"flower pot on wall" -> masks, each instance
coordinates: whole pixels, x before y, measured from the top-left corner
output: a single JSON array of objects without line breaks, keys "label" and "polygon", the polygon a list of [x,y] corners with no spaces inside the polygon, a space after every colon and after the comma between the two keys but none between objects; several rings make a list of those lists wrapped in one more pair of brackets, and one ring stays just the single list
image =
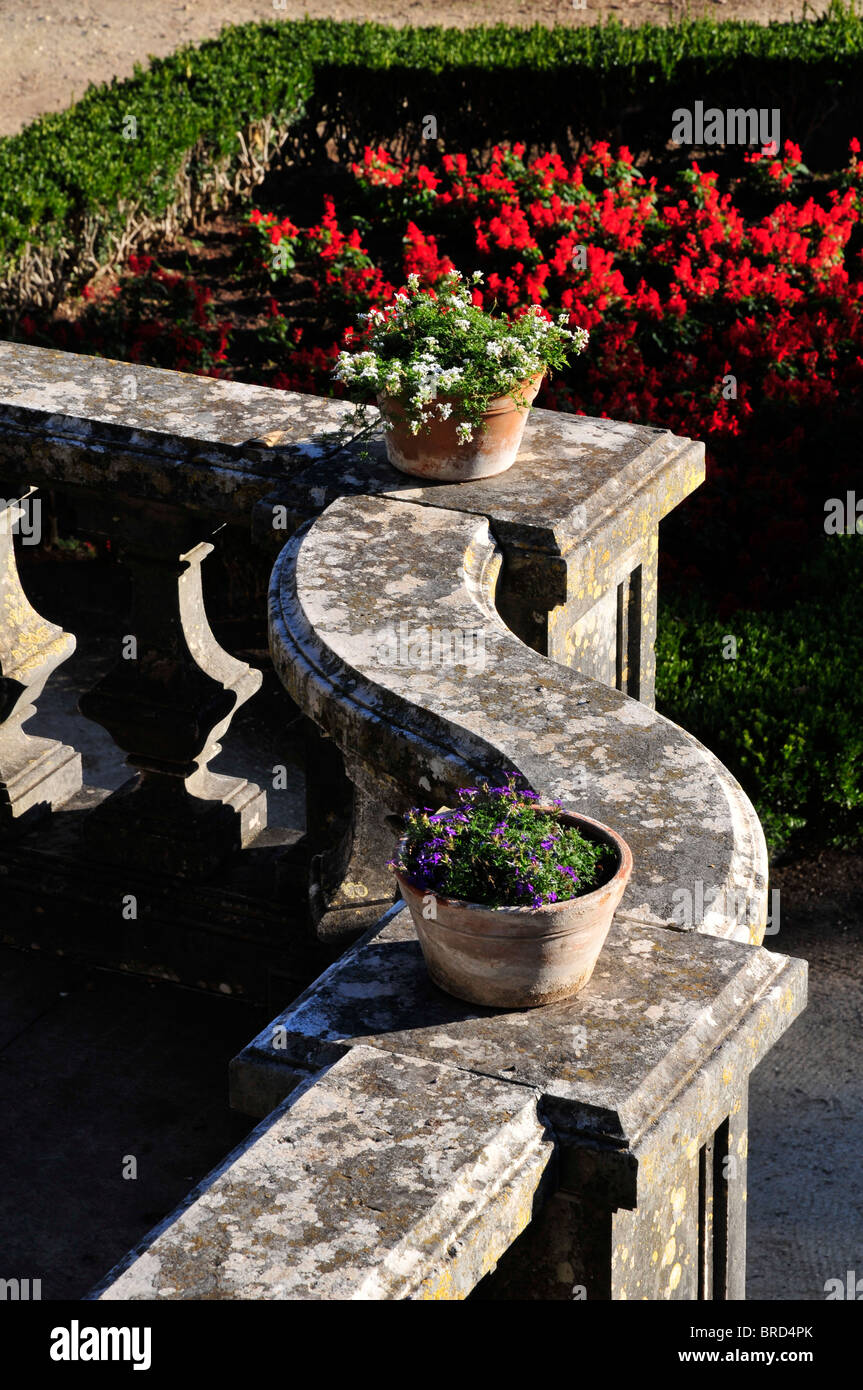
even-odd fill
[{"label": "flower pot on wall", "polygon": [[[387,455],[393,466],[405,473],[433,480],[457,482],[492,476],[506,471],[515,461],[522,439],[530,405],[538,392],[545,373],[539,373],[516,389],[520,404],[511,396],[507,395],[492,400],[480,426],[468,442],[460,443],[457,436],[458,420],[452,415],[447,419],[435,418],[416,434],[412,433],[403,407],[398,398],[378,395],[378,406],[392,425],[385,433]],[[438,403],[455,403],[455,397],[440,395]]]},{"label": "flower pot on wall", "polygon": [[560,811],[557,818],[589,837],[612,846],[615,868],[603,884],[584,895],[538,907],[489,907],[439,896],[418,885],[399,869],[395,870],[401,893],[409,908],[431,979],[446,992],[468,1002],[500,1008],[534,1007],[571,997],[584,987],[590,979],[632,869],[632,854],[626,842],[612,830],[588,817]]}]

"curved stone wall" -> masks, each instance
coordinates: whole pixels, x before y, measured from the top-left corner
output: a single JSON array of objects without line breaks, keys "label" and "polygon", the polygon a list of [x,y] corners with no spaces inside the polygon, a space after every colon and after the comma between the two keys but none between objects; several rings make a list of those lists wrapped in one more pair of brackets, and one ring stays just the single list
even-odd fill
[{"label": "curved stone wall", "polygon": [[[515,771],[535,789],[616,827],[631,844],[636,866],[618,915],[640,923],[696,929],[738,940],[761,942],[766,919],[767,861],[763,832],[750,802],[728,770],[692,736],[639,701],[537,653],[508,630],[493,606],[501,560],[485,519],[439,508],[363,496],[339,499],[293,536],[276,563],[270,593],[271,657],[296,703],[338,744],[357,785],[395,811],[419,802],[447,804],[458,786]],[[702,903],[700,918],[687,921],[686,902]]]}]

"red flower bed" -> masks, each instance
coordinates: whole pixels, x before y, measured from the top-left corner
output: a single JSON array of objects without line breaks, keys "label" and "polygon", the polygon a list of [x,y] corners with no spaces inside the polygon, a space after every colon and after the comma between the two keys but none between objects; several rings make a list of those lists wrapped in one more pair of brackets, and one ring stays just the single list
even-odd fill
[{"label": "red flower bed", "polygon": [[[263,338],[278,349],[278,360],[257,375],[279,387],[334,394],[330,370],[338,349],[352,341],[356,313],[385,303],[412,272],[431,289],[450,267],[486,273],[480,302],[512,311],[536,301],[591,331],[589,348],[565,376],[545,385],[537,405],[669,427],[708,444],[709,482],[668,523],[669,566],[676,551],[698,557],[698,579],[711,581],[728,607],[793,591],[801,547],[823,535],[824,500],[851,485],[861,423],[858,395],[863,378],[863,276],[861,272],[863,177],[854,139],[848,165],[816,189],[795,145],[787,141],[781,156],[751,155],[745,177],[723,192],[715,175],[693,162],[674,187],[643,176],[627,151],[600,142],[570,165],[554,153],[526,160],[523,146],[496,149],[488,170],[474,169],[464,154],[444,155],[438,169],[413,169],[377,148],[351,167],[355,186],[340,208],[327,196],[319,224],[299,229],[290,218],[254,210],[248,221],[249,248],[267,317]],[[149,324],[126,313],[127,357],[194,369],[255,376],[255,366],[235,361],[224,329],[194,297],[194,282],[186,281],[180,319],[156,315]],[[141,309],[148,297],[128,287],[145,279],[150,297],[167,288],[150,263],[131,276],[120,302]],[[290,299],[299,275],[316,309],[298,323]],[[77,349],[93,351],[96,316]],[[681,527],[687,528],[685,548],[674,545]]]},{"label": "red flower bed", "polygon": [[83,297],[89,307],[75,320],[58,319],[48,324],[26,313],[19,321],[19,335],[29,341],[122,360],[218,377],[230,374],[226,369],[230,329],[228,322],[218,319],[212,291],[197,284],[193,278],[161,268],[150,255],[129,256],[126,277],[104,294],[97,297],[90,286],[84,286]]},{"label": "red flower bed", "polygon": [[[432,288],[449,266],[485,270],[484,302],[510,311],[535,301],[591,330],[591,347],[564,377],[546,384],[538,405],[659,425],[708,442],[708,482],[671,522],[666,578],[676,551],[699,559],[678,577],[712,581],[727,610],[739,602],[760,603],[794,590],[800,548],[823,535],[824,499],[846,487],[860,423],[858,393],[863,377],[863,289],[859,227],[863,202],[859,142],[851,140],[849,164],[816,196],[797,192],[807,176],[799,148],[787,141],[782,155],[751,154],[746,175],[732,190],[719,191],[717,176],[693,162],[675,188],[641,176],[625,147],[614,153],[601,142],[570,165],[553,153],[526,161],[523,146],[497,149],[487,172],[472,169],[466,155],[444,155],[440,174],[393,160],[384,149],[368,150],[352,169],[359,197],[339,217],[330,199],[319,226],[296,232],[297,257],[307,262],[314,291],[326,300],[343,335],[318,346],[332,351],[350,339],[354,312],[383,304],[411,271]],[[284,367],[278,384],[309,386],[308,357]],[[320,391],[331,390],[327,358],[313,384]],[[682,527],[688,528],[684,546],[672,544]],[[700,536],[697,552],[690,542],[693,526]]]}]

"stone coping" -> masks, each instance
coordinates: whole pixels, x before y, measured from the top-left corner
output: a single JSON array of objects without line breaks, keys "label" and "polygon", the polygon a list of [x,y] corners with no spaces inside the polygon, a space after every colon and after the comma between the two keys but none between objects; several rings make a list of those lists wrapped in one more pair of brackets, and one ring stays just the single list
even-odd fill
[{"label": "stone coping", "polygon": [[236,517],[255,507],[285,506],[301,517],[315,514],[340,495],[378,495],[492,517],[500,544],[560,557],[607,526],[636,525],[640,533],[653,526],[704,478],[704,446],[657,428],[542,410],[531,411],[517,463],[499,477],[454,486],[405,477],[387,463],[382,438],[338,448],[338,432],[351,408],[342,401],[0,341],[0,473],[20,472],[22,480],[96,489],[109,484],[129,493]]},{"label": "stone coping", "polygon": [[[697,929],[746,941],[760,941],[766,919],[767,859],[763,832],[750,802],[726,768],[693,737],[642,703],[538,654],[515,637],[497,616],[493,598],[501,561],[485,519],[378,497],[340,498],[286,545],[274,569],[270,595],[270,646],[275,666],[293,699],[343,749],[356,781],[368,777],[398,811],[420,799],[436,806],[453,803],[455,788],[516,771],[534,790],[616,828],[631,845],[635,868],[618,911],[632,920],[677,928],[687,925],[681,892],[707,905]],[[468,635],[482,660],[421,668],[405,656],[411,640],[430,640],[435,631]]]},{"label": "stone coping", "polygon": [[459,1299],[471,1291],[557,1189],[578,1191],[587,1157],[594,1202],[632,1209],[650,1197],[657,1172],[681,1156],[688,1165],[745,1093],[749,1073],[805,1004],[806,963],[730,942],[616,921],[590,984],[572,1000],[530,1011],[499,1011],[467,1007],[430,984],[406,910],[394,910],[256,1038],[232,1064],[234,1104],[270,1110],[280,1085],[287,1093],[247,1139],[107,1275],[88,1297],[108,1301],[210,1299],[325,1300]]},{"label": "stone coping", "polygon": [[616,917],[589,984],[573,998],[536,1009],[498,1010],[465,1004],[440,990],[428,977],[408,909],[397,907],[267,1026],[231,1064],[232,1106],[251,1115],[266,1113],[317,1067],[355,1047],[374,1047],[535,1089],[567,1140],[635,1150],[722,1044],[741,1030],[748,1016],[760,1018],[747,1043],[746,1074],[805,1006],[807,969],[805,961],[696,933],[679,934]]},{"label": "stone coping", "polygon": [[313,1300],[451,1299],[464,1297],[526,1226],[554,1156],[554,1143],[537,1115],[535,1095],[530,1089],[479,1077],[424,1060],[361,1047],[310,1079],[102,1281],[89,1298],[106,1300],[199,1299]]},{"label": "stone coping", "polygon": [[531,1011],[476,1010],[446,996],[430,983],[405,911],[391,913],[267,1028],[233,1063],[234,1098],[269,1107],[280,1083],[290,1092],[245,1141],[107,1275],[89,1297],[109,1301],[208,1299],[458,1299],[469,1293],[557,1188],[578,1192],[587,1158],[594,1203],[632,1209],[650,1199],[657,1173],[680,1158],[690,1166],[724,1117],[739,1108],[752,1069],[805,1004],[806,963],[717,939],[616,922],[591,983],[572,1000]]}]

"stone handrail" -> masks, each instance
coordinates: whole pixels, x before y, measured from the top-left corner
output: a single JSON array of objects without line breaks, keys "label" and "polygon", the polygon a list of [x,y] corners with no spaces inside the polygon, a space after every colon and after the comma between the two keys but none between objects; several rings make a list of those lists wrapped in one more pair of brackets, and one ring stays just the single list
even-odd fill
[{"label": "stone handrail", "polygon": [[[512,772],[524,777],[532,788],[615,827],[631,844],[635,867],[618,915],[645,924],[683,926],[674,893],[699,881],[709,886],[701,930],[746,941],[761,941],[766,915],[766,849],[759,821],[740,786],[716,758],[687,733],[639,701],[537,654],[514,636],[494,609],[494,591],[502,560],[484,519],[380,498],[362,497],[338,500],[287,544],[275,567],[270,597],[271,655],[291,696],[341,747],[356,783],[397,812],[421,798],[431,805],[451,804],[456,787]],[[430,653],[443,632],[452,652],[452,635],[460,636],[461,661],[410,660],[410,647]]]},{"label": "stone handrail", "polygon": [[91,1296],[108,1300],[149,1300],[154,1298],[331,1299],[457,1299],[470,1292],[530,1221],[532,1207],[553,1165],[554,1143],[537,1113],[535,1093],[531,1089],[473,1077],[430,1061],[360,1047],[311,1079],[274,1115],[154,1233]]},{"label": "stone handrail", "polygon": [[254,1040],[232,1063],[232,1102],[248,1113],[268,1116],[245,1142],[103,1280],[90,1297],[108,1300],[186,1299],[458,1299],[470,1293],[486,1273],[495,1275],[492,1296],[537,1299],[744,1299],[748,1075],[805,1005],[806,963],[738,943],[615,920],[590,986],[572,1000],[528,1012],[473,1009],[437,991],[427,976],[407,910],[390,913]]}]

